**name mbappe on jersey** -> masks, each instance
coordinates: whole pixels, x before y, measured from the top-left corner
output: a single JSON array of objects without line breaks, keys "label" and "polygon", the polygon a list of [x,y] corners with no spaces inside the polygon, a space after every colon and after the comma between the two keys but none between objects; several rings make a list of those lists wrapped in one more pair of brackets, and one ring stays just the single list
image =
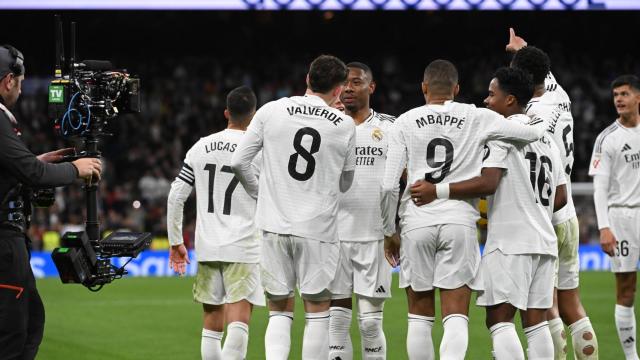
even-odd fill
[{"label": "name mbappe on jersey", "polygon": [[466,118],[458,118],[454,116],[449,115],[435,114],[430,114],[425,117],[421,117],[415,121],[419,129],[420,128],[430,125],[436,125],[456,127],[458,129],[462,129],[466,121]]}]

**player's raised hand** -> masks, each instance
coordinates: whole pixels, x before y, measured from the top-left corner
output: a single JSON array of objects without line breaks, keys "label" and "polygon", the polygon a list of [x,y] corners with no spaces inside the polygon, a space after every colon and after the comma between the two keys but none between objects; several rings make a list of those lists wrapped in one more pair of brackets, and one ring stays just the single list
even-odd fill
[{"label": "player's raised hand", "polygon": [[432,184],[424,180],[419,180],[410,186],[410,191],[412,200],[416,206],[420,206],[428,204],[434,201],[437,197],[435,185]]},{"label": "player's raised hand", "polygon": [[175,272],[180,275],[184,275],[186,272],[186,265],[190,263],[188,252],[184,244],[179,244],[181,245],[170,246],[169,260],[171,269]]},{"label": "player's raised hand", "polygon": [[393,267],[397,267],[400,263],[400,253],[399,255],[400,247],[400,239],[397,233],[396,233],[391,236],[385,236],[384,243],[384,249],[385,257],[389,264]]},{"label": "player's raised hand", "polygon": [[600,243],[603,251],[610,256],[613,257],[616,246],[617,241],[614,235],[609,228],[604,228],[600,230]]},{"label": "player's raised hand", "polygon": [[509,29],[510,33],[509,42],[506,46],[506,51],[509,52],[514,53],[521,49],[522,48],[527,46],[527,42],[522,38],[516,35],[514,30],[515,29],[511,28]]}]

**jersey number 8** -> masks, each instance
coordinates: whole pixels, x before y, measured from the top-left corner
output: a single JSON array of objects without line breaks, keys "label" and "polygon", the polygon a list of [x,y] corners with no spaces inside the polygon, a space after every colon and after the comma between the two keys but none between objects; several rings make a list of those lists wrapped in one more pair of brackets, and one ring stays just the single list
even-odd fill
[{"label": "jersey number 8", "polygon": [[[321,137],[318,131],[309,127],[304,127],[297,131],[294,137],[293,146],[296,152],[290,155],[288,166],[288,171],[291,177],[299,181],[305,181],[310,179],[314,173],[316,164],[313,154],[317,153],[319,150],[321,142]],[[306,167],[304,172],[298,172],[296,168],[300,156],[306,161]],[[305,135],[311,136],[311,143],[309,151],[303,147],[302,142]]]}]

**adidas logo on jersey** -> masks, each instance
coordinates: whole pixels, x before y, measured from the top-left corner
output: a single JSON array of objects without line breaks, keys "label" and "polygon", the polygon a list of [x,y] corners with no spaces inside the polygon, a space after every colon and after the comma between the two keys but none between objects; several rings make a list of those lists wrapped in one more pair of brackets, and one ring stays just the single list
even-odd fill
[{"label": "adidas logo on jersey", "polygon": [[622,149],[622,152],[624,152],[632,149],[631,148],[628,144],[625,143]]},{"label": "adidas logo on jersey", "polygon": [[386,291],[382,285],[380,287],[379,285],[379,289],[378,287],[375,292],[378,293],[386,293]]}]

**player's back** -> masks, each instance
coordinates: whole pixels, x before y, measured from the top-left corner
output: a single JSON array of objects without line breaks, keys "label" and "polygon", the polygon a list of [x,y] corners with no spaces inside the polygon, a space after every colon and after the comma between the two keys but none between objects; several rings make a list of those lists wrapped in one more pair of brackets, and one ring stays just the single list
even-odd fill
[{"label": "player's back", "polygon": [[564,208],[555,213],[553,223],[558,224],[573,218],[576,214],[571,192],[571,188],[570,177],[574,162],[574,146],[573,135],[574,123],[571,111],[571,102],[569,96],[565,91],[557,82],[553,74],[549,73],[545,81],[545,91],[542,96],[533,98],[530,101],[527,105],[526,115],[539,117],[545,121],[547,125],[547,132],[550,138],[559,150],[559,154],[562,161],[562,169],[567,179],[567,189],[568,203]]},{"label": "player's back", "polygon": [[254,222],[256,203],[247,193],[241,185],[229,166],[233,153],[244,135],[244,131],[227,129],[200,139],[187,153],[185,165],[190,166],[195,178],[194,184],[196,191],[197,212],[195,248],[199,261],[257,262],[259,258],[259,246],[256,236],[256,230]]},{"label": "player's back", "polygon": [[[505,121],[502,116],[490,110],[455,102],[447,102],[443,105],[425,105],[406,112],[396,120],[396,134],[406,146],[407,160],[408,184],[423,179],[435,184],[442,182],[458,182],[480,175],[484,145],[487,139],[496,134],[496,121]],[[403,231],[419,227],[443,224],[459,224],[473,226],[479,216],[473,200],[438,199],[431,203],[420,207],[415,206],[411,200],[408,186],[403,195],[400,209]]]},{"label": "player's back", "polygon": [[[282,234],[288,234],[325,241],[337,241],[336,219],[338,208],[339,181],[342,172],[345,168],[348,155],[354,160],[353,149],[355,138],[355,124],[350,117],[328,106],[320,97],[308,95],[281,99],[267,104],[258,111],[266,114],[255,117],[260,119],[256,126],[262,126],[263,138],[263,157],[264,165],[259,187],[257,222],[260,228],[267,231]],[[353,160],[347,170],[354,170]]]},{"label": "player's back", "polygon": [[[538,141],[522,146],[498,141],[488,143],[488,152],[483,164],[484,167],[503,167],[505,172],[494,195],[488,198],[489,203],[487,243],[484,250],[488,252],[499,248],[504,254],[543,254],[557,256],[556,236],[551,221],[554,210],[554,203],[557,186],[567,183],[562,170],[562,163],[555,145],[548,137],[544,136]],[[527,121],[527,117],[523,115],[511,116],[508,121]]]}]

